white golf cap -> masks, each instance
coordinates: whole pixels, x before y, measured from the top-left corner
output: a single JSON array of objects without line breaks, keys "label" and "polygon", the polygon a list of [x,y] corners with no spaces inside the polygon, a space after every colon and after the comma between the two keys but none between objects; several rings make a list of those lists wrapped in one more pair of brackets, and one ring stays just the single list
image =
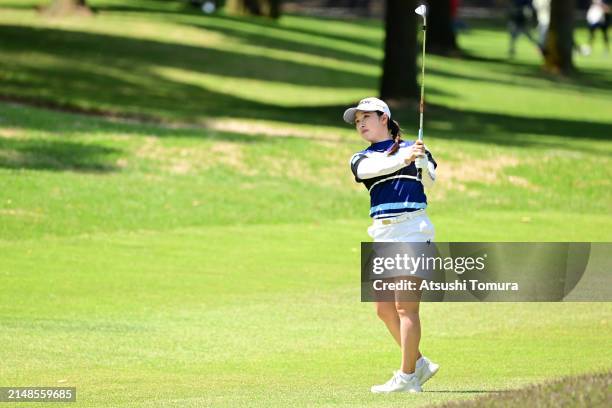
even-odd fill
[{"label": "white golf cap", "polygon": [[387,104],[383,101],[377,98],[373,97],[369,97],[360,101],[358,105],[355,107],[347,109],[344,113],[343,116],[344,121],[350,124],[354,124],[356,112],[359,111],[369,112],[378,111],[385,113],[390,120],[391,116],[391,113]]}]

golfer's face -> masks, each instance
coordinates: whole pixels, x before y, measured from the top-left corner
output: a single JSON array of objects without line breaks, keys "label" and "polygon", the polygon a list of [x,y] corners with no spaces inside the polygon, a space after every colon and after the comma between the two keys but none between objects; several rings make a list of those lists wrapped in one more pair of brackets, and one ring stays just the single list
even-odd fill
[{"label": "golfer's face", "polygon": [[388,133],[384,115],[380,116],[375,112],[367,112],[357,111],[355,118],[355,125],[357,130],[364,139],[370,142],[374,142],[379,141],[388,137]]}]

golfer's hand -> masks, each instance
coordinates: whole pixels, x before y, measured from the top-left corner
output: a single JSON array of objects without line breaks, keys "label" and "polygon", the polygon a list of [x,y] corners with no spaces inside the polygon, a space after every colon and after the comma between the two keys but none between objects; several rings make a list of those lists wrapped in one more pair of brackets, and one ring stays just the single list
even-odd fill
[{"label": "golfer's hand", "polygon": [[425,157],[425,150],[423,142],[420,140],[416,140],[414,144],[411,147],[411,151],[409,156],[405,159],[405,163],[408,164],[412,163],[414,161],[419,157]]},{"label": "golfer's hand", "polygon": [[428,168],[428,160],[426,156],[420,156],[415,159],[415,165],[417,169],[424,169],[424,170]]}]

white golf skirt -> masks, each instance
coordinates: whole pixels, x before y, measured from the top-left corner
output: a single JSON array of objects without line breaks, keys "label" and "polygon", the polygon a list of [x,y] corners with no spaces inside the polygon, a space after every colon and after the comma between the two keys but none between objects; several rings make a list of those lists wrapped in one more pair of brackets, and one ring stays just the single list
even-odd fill
[{"label": "white golf skirt", "polygon": [[374,242],[433,242],[435,233],[434,226],[424,210],[418,210],[413,213],[409,213],[398,217],[399,219],[406,218],[405,220],[398,221],[385,224],[385,220],[374,220],[372,225],[368,229],[368,234],[373,238]]},{"label": "white golf skirt", "polygon": [[[424,210],[419,210],[412,213],[408,213],[401,216],[394,220],[373,220],[373,225],[368,228],[368,234],[373,238],[374,242],[394,242],[398,243],[405,242],[433,242],[434,236],[434,226]],[[420,269],[409,274],[399,271],[387,273],[384,277],[391,278],[411,276],[423,279],[430,280],[433,272]],[[381,277],[371,274],[369,275],[372,280],[378,279]]]}]

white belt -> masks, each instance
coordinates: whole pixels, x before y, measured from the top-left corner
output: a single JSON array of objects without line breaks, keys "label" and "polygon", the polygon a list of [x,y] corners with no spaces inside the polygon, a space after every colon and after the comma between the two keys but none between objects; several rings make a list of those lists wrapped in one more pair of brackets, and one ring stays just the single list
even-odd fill
[{"label": "white belt", "polygon": [[386,218],[382,219],[373,219],[373,225],[388,225],[405,221],[413,219],[417,217],[425,214],[425,209],[421,209],[414,211],[405,213],[395,217]]}]

